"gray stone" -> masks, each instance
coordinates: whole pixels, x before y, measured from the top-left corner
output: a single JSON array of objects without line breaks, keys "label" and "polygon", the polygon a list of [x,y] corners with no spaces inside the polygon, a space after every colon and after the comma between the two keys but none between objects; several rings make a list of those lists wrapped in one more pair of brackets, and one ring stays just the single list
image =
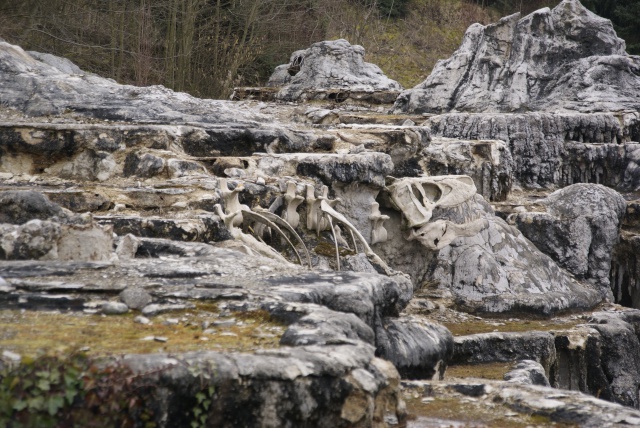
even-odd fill
[{"label": "gray stone", "polygon": [[618,243],[620,223],[626,211],[626,203],[623,197],[614,190],[595,184],[576,184],[554,192],[539,203],[546,207],[547,213],[537,212],[514,214],[509,217],[509,221],[516,225],[521,232],[543,252],[553,258],[557,263],[580,279],[588,281],[601,290],[603,296],[612,296],[609,279],[613,248]]},{"label": "gray stone", "polygon": [[337,182],[348,183],[358,182],[364,184],[371,184],[377,187],[384,187],[385,177],[393,171],[393,162],[388,154],[367,152],[358,154],[299,154],[261,155],[258,159],[258,169],[267,175],[276,176],[290,176],[297,175],[317,178],[327,185],[331,185]]},{"label": "gray stone", "polygon": [[544,367],[539,362],[531,360],[521,360],[516,363],[509,372],[504,375],[504,380],[515,383],[532,385],[551,386],[545,372]]},{"label": "gray stone", "polygon": [[514,163],[512,179],[514,185],[529,188],[552,187],[562,187],[576,183],[585,182],[600,184],[615,188],[631,190],[640,185],[631,154],[637,152],[639,145],[633,142],[640,140],[640,113],[630,112],[619,115],[613,113],[531,112],[508,114],[480,113],[450,113],[431,117],[428,121],[433,138],[440,137],[471,140],[501,140],[507,143]]},{"label": "gray stone", "polygon": [[128,306],[121,302],[107,302],[102,305],[102,313],[109,315],[119,315],[126,314],[129,310]]},{"label": "gray stone", "polygon": [[203,165],[197,162],[193,161],[189,161],[178,159],[170,159],[166,162],[168,173],[172,178],[177,178],[192,175],[205,174],[206,170]]},{"label": "gray stone", "polygon": [[79,225],[69,225],[48,221],[32,220],[19,226],[0,223],[0,257],[5,259],[22,260],[34,259],[49,260],[104,261],[111,259],[113,238],[110,228],[93,224]]},{"label": "gray stone", "polygon": [[134,322],[144,325],[147,325],[151,323],[151,322],[148,318],[139,315],[134,318]]},{"label": "gray stone", "polygon": [[164,172],[165,164],[164,159],[154,155],[147,153],[141,156],[135,153],[130,153],[125,160],[123,173],[125,177],[134,175],[143,178],[148,178],[156,176]]},{"label": "gray stone", "polygon": [[[438,283],[438,288],[452,296],[459,307],[467,311],[498,313],[524,310],[546,315],[573,308],[591,308],[602,300],[601,292],[577,282],[548,257],[542,253],[515,228],[496,216],[485,200],[468,186],[456,190],[456,177],[440,177],[442,186],[446,191],[433,193],[428,186],[423,189],[431,195],[445,195],[432,201],[425,199],[421,202],[416,202],[399,186],[392,189],[396,194],[395,204],[402,210],[409,226],[413,226],[408,239],[416,239],[431,252],[431,259],[426,260],[427,266],[416,266],[424,276],[419,279]],[[414,179],[424,186],[429,184],[427,178]],[[407,206],[413,200],[415,205]]]},{"label": "gray stone", "polygon": [[463,364],[473,364],[493,362],[513,362],[524,359],[537,361],[548,371],[556,362],[556,349],[553,335],[547,332],[538,332],[534,331],[519,333],[514,332],[496,333],[484,333],[466,336],[454,337],[454,350],[450,365]]},{"label": "gray stone", "polygon": [[610,21],[597,16],[582,6],[578,0],[564,0],[555,9],[542,8],[521,19],[517,13],[488,26],[473,24],[467,31],[460,47],[448,60],[440,61],[426,81],[400,95],[394,107],[396,111],[419,112],[473,111],[480,112],[566,109],[585,112],[604,111],[638,110],[640,102],[636,95],[640,89],[640,79],[637,72],[640,67],[640,58],[626,55],[624,41],[618,38]]},{"label": "gray stone", "polygon": [[615,302],[628,307],[640,308],[640,236],[635,234],[626,233],[622,232],[620,241],[614,249],[612,256],[612,263],[610,277],[611,286]]},{"label": "gray stone", "polygon": [[466,141],[457,139],[433,138],[430,145],[423,152],[423,161],[430,175],[466,175],[472,178],[479,194],[489,201],[502,201],[508,197],[512,189],[512,178],[514,174],[514,163],[508,145],[502,141],[494,140]]},{"label": "gray stone", "polygon": [[139,240],[132,234],[129,233],[124,236],[120,238],[116,248],[116,253],[119,258],[128,259],[135,258],[136,253],[140,244]]},{"label": "gray stone", "polygon": [[128,287],[120,293],[119,297],[122,302],[127,305],[128,308],[133,309],[141,309],[150,304],[153,300],[151,295],[141,287],[131,286],[133,287]]},{"label": "gray stone", "polygon": [[[17,46],[4,42],[0,42],[0,61],[3,65],[3,72],[0,76],[3,83],[0,87],[0,96],[6,105],[10,105],[31,116],[61,114],[66,110],[78,115],[113,120],[133,120],[166,123],[183,123],[187,122],[216,123],[224,122],[248,124],[262,116],[256,113],[236,108],[222,101],[200,100],[183,93],[174,92],[161,86],[137,87],[118,84],[112,80],[85,73],[81,75],[70,75],[66,71],[78,71],[58,68],[59,64],[54,66],[37,60]],[[46,88],[47,94],[42,93],[34,94],[24,88]],[[96,105],[95,99],[101,99],[100,105]]]},{"label": "gray stone", "polygon": [[46,53],[42,53],[34,51],[28,51],[27,53],[35,59],[42,62],[55,68],[61,72],[67,74],[78,74],[80,75],[87,74],[71,61],[69,59],[60,57],[50,54]]},{"label": "gray stone", "polygon": [[377,354],[381,357],[392,362],[404,379],[442,379],[449,360],[453,353],[453,335],[443,326],[420,319],[405,316],[398,319],[390,318],[383,319],[381,328],[377,328],[376,332]]},{"label": "gray stone", "polygon": [[[471,379],[469,380],[435,381],[431,382],[417,381],[406,381],[402,383],[406,395],[414,394],[448,402],[450,406],[464,406],[465,411],[464,418],[460,415],[452,416],[452,419],[442,420],[429,419],[429,405],[424,406],[424,413],[416,415],[415,423],[427,426],[454,426],[485,425],[487,418],[486,408],[495,416],[501,416],[508,427],[518,420],[518,416],[524,417],[523,424],[531,424],[530,416],[535,415],[547,418],[554,423],[574,424],[583,427],[621,427],[637,425],[640,421],[640,411],[605,401],[577,391],[560,390],[546,386],[515,384],[511,382]],[[470,404],[470,397],[475,400]]]},{"label": "gray stone", "polygon": [[23,224],[33,219],[44,220],[53,220],[54,217],[62,221],[66,220],[70,215],[62,209],[59,205],[52,202],[40,192],[30,191],[4,191],[0,193],[0,223]]},{"label": "gray stone", "polygon": [[[393,90],[398,91],[402,89],[401,85],[385,76],[378,66],[364,62],[364,47],[357,45],[352,45],[344,39],[332,41],[325,41],[313,44],[309,49],[294,52],[291,56],[290,64],[278,67],[267,85],[274,86],[282,86],[277,95],[278,99],[290,101],[304,99],[305,91],[336,90],[368,92]],[[296,58],[302,58],[300,66],[296,66]],[[292,75],[284,71],[291,70]]]},{"label": "gray stone", "polygon": [[190,303],[184,304],[150,304],[141,309],[144,316],[153,316],[158,315],[164,313],[175,311],[180,311],[193,308],[196,306]]}]

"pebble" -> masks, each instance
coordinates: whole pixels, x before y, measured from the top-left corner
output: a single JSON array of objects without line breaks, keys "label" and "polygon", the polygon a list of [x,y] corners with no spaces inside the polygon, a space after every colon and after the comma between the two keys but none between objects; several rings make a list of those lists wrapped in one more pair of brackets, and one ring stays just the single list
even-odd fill
[{"label": "pebble", "polygon": [[238,335],[234,333],[230,332],[223,332],[219,335],[223,336],[234,337],[238,337]]},{"label": "pebble", "polygon": [[4,350],[1,355],[2,355],[2,358],[13,362],[20,362],[21,360],[21,355],[8,350]]},{"label": "pebble", "polygon": [[119,315],[127,313],[130,310],[126,304],[119,302],[107,302],[102,305],[102,313],[106,315]]},{"label": "pebble", "polygon": [[148,305],[152,302],[152,296],[142,288],[138,287],[128,287],[120,293],[119,297],[129,308],[134,309],[139,309],[143,308]]},{"label": "pebble", "polygon": [[156,336],[155,338],[154,336],[154,341],[160,342],[164,342],[163,343],[168,341],[168,338],[166,337]]},{"label": "pebble", "polygon": [[205,329],[203,332],[203,334],[213,335],[216,334],[217,331],[214,329]]},{"label": "pebble", "polygon": [[137,316],[134,318],[134,322],[140,324],[147,325],[151,323],[151,321],[147,318],[143,316]]},{"label": "pebble", "polygon": [[142,310],[143,315],[148,316],[156,315],[162,313],[172,311],[183,310],[188,309],[192,309],[196,306],[192,304],[169,304],[165,305],[157,304],[152,304],[145,306]]},{"label": "pebble", "polygon": [[216,327],[223,327],[232,326],[236,324],[236,320],[233,318],[230,319],[215,321],[210,325],[212,325]]},{"label": "pebble", "polygon": [[164,320],[162,324],[166,326],[173,326],[178,325],[180,321],[177,319],[171,318]]}]

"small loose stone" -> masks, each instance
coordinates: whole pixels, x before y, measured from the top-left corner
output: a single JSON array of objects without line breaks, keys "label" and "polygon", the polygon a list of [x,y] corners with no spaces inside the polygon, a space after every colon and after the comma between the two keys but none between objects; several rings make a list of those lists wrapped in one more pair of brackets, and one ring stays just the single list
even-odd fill
[{"label": "small loose stone", "polygon": [[127,313],[130,310],[126,304],[119,302],[108,302],[103,304],[102,309],[102,313],[106,315],[119,315]]},{"label": "small loose stone", "polygon": [[147,318],[143,316],[137,316],[134,318],[134,322],[140,324],[146,325],[150,324],[151,321]]}]

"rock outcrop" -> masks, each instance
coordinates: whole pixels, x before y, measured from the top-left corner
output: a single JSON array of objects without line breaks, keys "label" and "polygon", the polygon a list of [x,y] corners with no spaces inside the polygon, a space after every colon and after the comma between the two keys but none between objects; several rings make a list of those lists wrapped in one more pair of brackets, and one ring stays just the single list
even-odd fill
[{"label": "rock outcrop", "polygon": [[600,185],[590,184],[575,184],[552,193],[544,200],[539,203],[547,208],[547,212],[533,212],[511,215],[509,219],[518,229],[542,251],[578,278],[588,281],[597,287],[601,287],[603,295],[613,297],[610,287],[609,274],[611,267],[613,250],[619,239],[621,220],[626,211],[626,203],[623,197],[615,191]]},{"label": "rock outcrop", "polygon": [[[515,228],[496,216],[491,208],[477,192],[473,181],[467,176],[441,176],[437,177],[407,178],[397,180],[388,186],[391,204],[401,211],[409,232],[407,239],[417,241],[431,252],[432,258],[423,262],[422,271],[410,271],[418,283],[430,281],[447,295],[452,297],[460,307],[467,311],[490,312],[530,311],[534,313],[548,315],[565,310],[591,308],[601,301],[603,293],[592,287],[580,284],[540,251]],[[399,249],[387,244],[388,249],[383,251],[384,256]],[[613,231],[613,241],[617,236],[617,222]],[[592,262],[606,265],[606,259]],[[393,256],[389,256],[390,264],[394,265]],[[602,284],[603,290],[609,289],[606,284]]]},{"label": "rock outcrop", "polygon": [[500,140],[507,143],[513,162],[513,187],[534,188],[545,188],[562,187],[581,182],[601,184],[626,191],[636,189],[640,184],[635,157],[638,152],[640,137],[640,115],[637,111],[623,114],[605,113],[595,113],[591,114],[575,113],[532,112],[512,114],[478,113],[449,113],[431,117],[428,121],[433,136],[470,140]]},{"label": "rock outcrop", "polygon": [[394,107],[395,111],[439,113],[453,111],[484,112],[507,112],[539,110],[570,110],[582,112],[640,110],[640,59],[626,54],[624,41],[618,38],[610,21],[599,17],[588,10],[577,0],[564,0],[552,10],[543,8],[521,19],[518,13],[502,19],[497,23],[486,26],[475,24],[468,28],[460,47],[450,59],[439,62],[426,81],[400,95]]},{"label": "rock outcrop", "polygon": [[276,86],[280,88],[276,96],[277,99],[288,101],[301,101],[315,99],[325,99],[337,101],[344,101],[350,97],[350,93],[370,93],[387,91],[392,93],[393,97],[403,88],[400,84],[384,75],[378,66],[364,61],[364,47],[357,45],[353,45],[343,39],[332,41],[326,41],[313,44],[310,48],[294,52],[291,56],[290,63],[279,66],[269,80],[268,86]]},{"label": "rock outcrop", "polygon": [[[636,193],[640,185],[639,58],[627,56],[610,23],[589,13],[575,0],[564,0],[555,10],[543,9],[522,19],[512,15],[491,26],[472,25],[455,56],[437,65],[427,82],[399,96],[394,115],[384,114],[401,87],[364,60],[364,50],[345,41],[322,42],[292,55],[290,64],[278,67],[268,89],[243,88],[248,98],[267,98],[239,103],[198,99],[160,87],[136,88],[84,72],[69,61],[0,42],[0,307],[23,319],[40,308],[77,319],[130,321],[138,333],[160,326],[173,333],[136,338],[162,347],[99,362],[124,366],[145,393],[146,413],[133,409],[127,417],[169,427],[198,424],[222,426],[394,426],[403,423],[409,410],[430,426],[436,415],[419,416],[434,398],[465,401],[464,423],[535,425],[531,412],[561,422],[601,426],[639,422],[637,412],[580,394],[587,393],[637,409],[640,383],[638,312],[606,304],[591,312],[604,298],[639,306]],[[503,382],[451,380],[461,367],[476,375],[486,364],[503,367],[519,362]],[[0,334],[0,369],[18,366],[21,355],[12,330]],[[558,315],[571,326],[536,330]],[[187,351],[172,347],[175,338],[196,340]],[[417,380],[404,386],[411,396],[405,408],[400,378]],[[492,416],[482,422],[467,410],[480,414],[490,406]],[[11,412],[30,418],[20,404]],[[444,415],[446,422],[458,423],[457,416]],[[295,104],[315,99],[313,106]]]}]

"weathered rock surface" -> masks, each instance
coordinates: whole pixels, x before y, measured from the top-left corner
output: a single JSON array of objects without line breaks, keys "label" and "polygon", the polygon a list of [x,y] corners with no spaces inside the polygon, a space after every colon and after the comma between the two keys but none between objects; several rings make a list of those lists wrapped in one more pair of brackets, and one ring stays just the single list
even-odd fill
[{"label": "weathered rock surface", "polygon": [[307,424],[325,427],[370,426],[375,427],[395,424],[406,416],[396,405],[401,399],[398,394],[399,376],[391,364],[374,357],[373,347],[364,344],[352,345],[335,345],[295,347],[263,352],[256,355],[207,352],[185,354],[178,357],[168,355],[128,356],[124,362],[140,375],[141,385],[152,385],[162,391],[162,405],[155,421],[162,427],[190,425],[192,409],[197,405],[195,394],[210,387],[214,390],[210,407],[204,411],[206,424],[223,427],[280,426],[291,427]]},{"label": "weathered rock surface", "polygon": [[517,13],[488,26],[473,24],[467,31],[460,47],[448,60],[440,61],[426,81],[400,95],[394,107],[396,111],[441,113],[450,111],[503,112],[564,109],[582,112],[640,110],[640,58],[625,54],[625,42],[617,37],[610,21],[597,16],[581,5],[578,0],[565,0],[552,10],[543,8],[521,19]]},{"label": "weathered rock surface", "polygon": [[587,318],[585,323],[571,329],[547,332],[537,331],[518,333],[487,333],[456,337],[454,351],[450,365],[516,361],[524,359],[532,360],[540,364],[551,385],[558,388],[581,391],[608,400],[636,408],[640,407],[637,392],[640,385],[640,368],[636,357],[640,343],[636,332],[639,325],[640,313],[638,310],[595,312]]},{"label": "weathered rock surface", "polygon": [[[311,423],[330,426],[383,426],[403,418],[404,413],[398,393],[399,374],[391,364],[374,357],[376,338],[374,332],[375,320],[398,313],[411,295],[411,284],[376,274],[305,272],[292,265],[281,265],[271,260],[197,243],[174,244],[170,241],[140,239],[139,251],[152,257],[121,260],[116,264],[80,264],[76,262],[8,262],[0,266],[1,273],[14,287],[1,290],[0,299],[3,307],[90,308],[95,300],[118,295],[133,308],[141,299],[148,303],[141,312],[154,316],[166,310],[194,307],[174,302],[200,300],[228,299],[238,310],[261,309],[268,311],[291,327],[282,337],[282,344],[294,347],[248,354],[155,355],[126,357],[125,364],[141,374],[140,382],[153,382],[154,387],[166,391],[171,400],[156,403],[160,412],[155,417],[160,426],[180,425],[191,416],[180,411],[182,400],[194,400],[191,381],[202,380],[183,364],[175,365],[172,359],[179,358],[193,365],[212,368],[210,383],[214,388],[225,411],[211,413],[210,419],[222,426],[250,426],[264,422],[266,411],[275,426],[297,423]],[[102,306],[104,313],[118,314],[128,311],[128,305],[113,301]],[[244,402],[238,388],[249,391],[268,391]],[[46,290],[55,304],[43,302],[36,290]],[[333,392],[326,391],[312,379],[324,379],[321,384],[328,383]],[[155,243],[156,253],[145,250],[146,243]],[[136,277],[137,291],[129,287],[131,277]],[[439,333],[450,338],[446,329],[440,327]],[[298,401],[306,396],[310,397],[308,402]],[[299,393],[309,387],[308,393]]]},{"label": "weathered rock surface", "polygon": [[633,190],[639,186],[634,158],[640,139],[640,115],[636,112],[623,114],[603,113],[590,114],[533,112],[513,114],[473,113],[450,113],[431,117],[428,122],[433,136],[471,140],[501,140],[507,143],[513,160],[513,185],[529,188],[541,188],[562,187],[581,182],[601,184],[623,190]]},{"label": "weathered rock surface", "polygon": [[626,211],[626,203],[623,197],[614,190],[595,184],[575,184],[552,193],[545,200],[538,202],[547,208],[547,212],[533,212],[513,215],[508,218],[530,240],[543,252],[553,258],[557,263],[580,279],[588,281],[601,289],[604,296],[611,296],[609,278],[613,248],[618,242],[621,220]]},{"label": "weathered rock surface", "polygon": [[[138,87],[117,84],[112,80],[86,73],[79,74],[74,67],[62,67],[57,63],[65,61],[59,58],[53,66],[51,61],[45,62],[39,61],[17,46],[0,41],[0,92],[4,105],[23,112],[30,116],[61,115],[68,113],[104,119],[130,121],[134,120],[158,123],[177,123],[195,122],[215,124],[226,123],[241,123],[248,126],[253,120],[260,119],[260,115],[253,112],[232,107],[219,101],[198,99],[183,93],[177,93],[160,86]],[[100,100],[99,105],[95,103],[96,98]]]},{"label": "weathered rock surface", "polygon": [[377,343],[377,355],[393,363],[404,379],[442,379],[448,362],[453,352],[453,338],[450,332],[441,325],[407,317],[397,319],[393,318],[384,318],[382,324],[382,329],[378,328],[376,337]]},{"label": "weathered rock surface", "polygon": [[[431,318],[446,322],[452,307],[472,312],[544,315],[591,308],[600,301],[610,262],[614,296],[633,301],[637,296],[637,253],[631,228],[610,257],[624,203],[617,193],[597,186],[585,207],[571,206],[582,186],[574,186],[548,198],[548,215],[561,225],[587,223],[592,234],[585,267],[580,257],[578,280],[537,249],[523,234],[496,216],[487,201],[507,206],[522,187],[544,190],[589,181],[632,192],[640,187],[640,117],[637,111],[637,58],[627,57],[608,23],[588,15],[575,0],[566,1],[553,11],[543,10],[519,21],[514,16],[486,28],[475,59],[468,59],[469,75],[456,84],[425,88],[435,94],[454,87],[454,98],[430,99],[434,111],[476,111],[432,116],[386,115],[384,106],[371,107],[401,88],[363,60],[364,51],[343,41],[324,42],[297,53],[273,75],[287,85],[268,96],[289,100],[320,99],[315,105],[200,100],[159,87],[133,88],[83,72],[66,60],[39,54],[28,55],[19,48],[0,42],[0,190],[11,190],[11,199],[0,196],[0,256],[16,259],[0,262],[0,308],[85,311],[89,314],[141,311],[138,327],[148,327],[171,311],[195,311],[216,301],[222,318],[189,326],[209,332],[243,324],[241,312],[250,311],[280,322],[280,348],[239,353],[208,352],[127,356],[124,360],[144,385],[155,385],[161,393],[152,395],[158,426],[187,426],[199,392],[214,391],[205,422],[218,426],[387,426],[401,423],[406,411],[398,390],[399,377],[440,379],[448,365],[535,360],[513,379],[540,383],[545,375],[555,387],[577,390],[638,407],[638,314],[597,313],[583,325],[566,331],[486,334],[455,338]],[[635,413],[564,391],[554,391],[567,402],[557,403],[548,390],[510,383],[460,382],[444,390],[496,406],[500,400],[517,411],[536,412],[570,423],[635,423]],[[60,252],[61,236],[75,227],[102,231],[103,242],[86,235]],[[451,61],[440,64],[429,82],[460,72],[461,49]],[[417,290],[424,312],[403,313]],[[83,258],[83,245],[101,249],[99,258]],[[481,32],[476,25],[468,31],[465,47]],[[568,249],[584,243],[585,233],[566,243]],[[172,338],[164,334],[146,339],[165,344]],[[161,324],[176,327],[183,320],[171,317]],[[509,55],[500,50],[509,43],[514,47]],[[626,228],[634,222],[627,207]],[[499,114],[534,109],[544,112]],[[629,69],[607,75],[622,64]],[[420,99],[407,94],[408,104]]]},{"label": "weathered rock surface", "polygon": [[494,362],[515,362],[521,360],[533,360],[540,363],[548,372],[557,359],[553,335],[547,332],[533,332],[521,333],[512,332],[498,333],[486,333],[467,336],[459,336],[454,339],[455,345],[451,364],[476,364]]},{"label": "weathered rock surface", "polygon": [[357,45],[352,45],[344,39],[339,40],[319,42],[304,50],[294,52],[291,56],[290,63],[277,67],[274,73],[269,80],[268,86],[283,86],[275,97],[286,101],[313,99],[318,97],[318,93],[324,93],[322,97],[340,101],[340,97],[348,98],[350,92],[402,91],[401,85],[385,76],[378,66],[364,62],[364,47]]},{"label": "weathered rock surface", "polygon": [[472,178],[479,194],[489,201],[501,201],[507,198],[512,189],[512,178],[515,172],[513,159],[506,143],[498,140],[464,140],[441,138],[434,138],[423,153],[424,169],[431,175],[466,175]]},{"label": "weathered rock surface", "polygon": [[620,241],[613,251],[612,259],[612,266],[610,274],[610,282],[615,301],[625,306],[636,308],[640,308],[640,236],[634,233],[622,232]]},{"label": "weathered rock surface", "polygon": [[513,366],[512,370],[505,374],[504,380],[515,383],[530,385],[550,386],[549,380],[548,380],[543,366],[538,362],[531,360],[521,360]]},{"label": "weathered rock surface", "polygon": [[452,176],[418,179],[406,179],[396,182],[389,187],[394,204],[398,205],[411,229],[409,238],[417,240],[431,251],[431,259],[422,261],[427,267],[418,266],[420,277],[413,279],[420,283],[435,282],[439,289],[453,298],[460,307],[467,311],[490,312],[530,311],[534,313],[549,315],[559,311],[591,308],[601,301],[603,295],[595,289],[579,283],[539,250],[516,229],[494,215],[494,211],[486,202],[469,184],[470,179]]}]

